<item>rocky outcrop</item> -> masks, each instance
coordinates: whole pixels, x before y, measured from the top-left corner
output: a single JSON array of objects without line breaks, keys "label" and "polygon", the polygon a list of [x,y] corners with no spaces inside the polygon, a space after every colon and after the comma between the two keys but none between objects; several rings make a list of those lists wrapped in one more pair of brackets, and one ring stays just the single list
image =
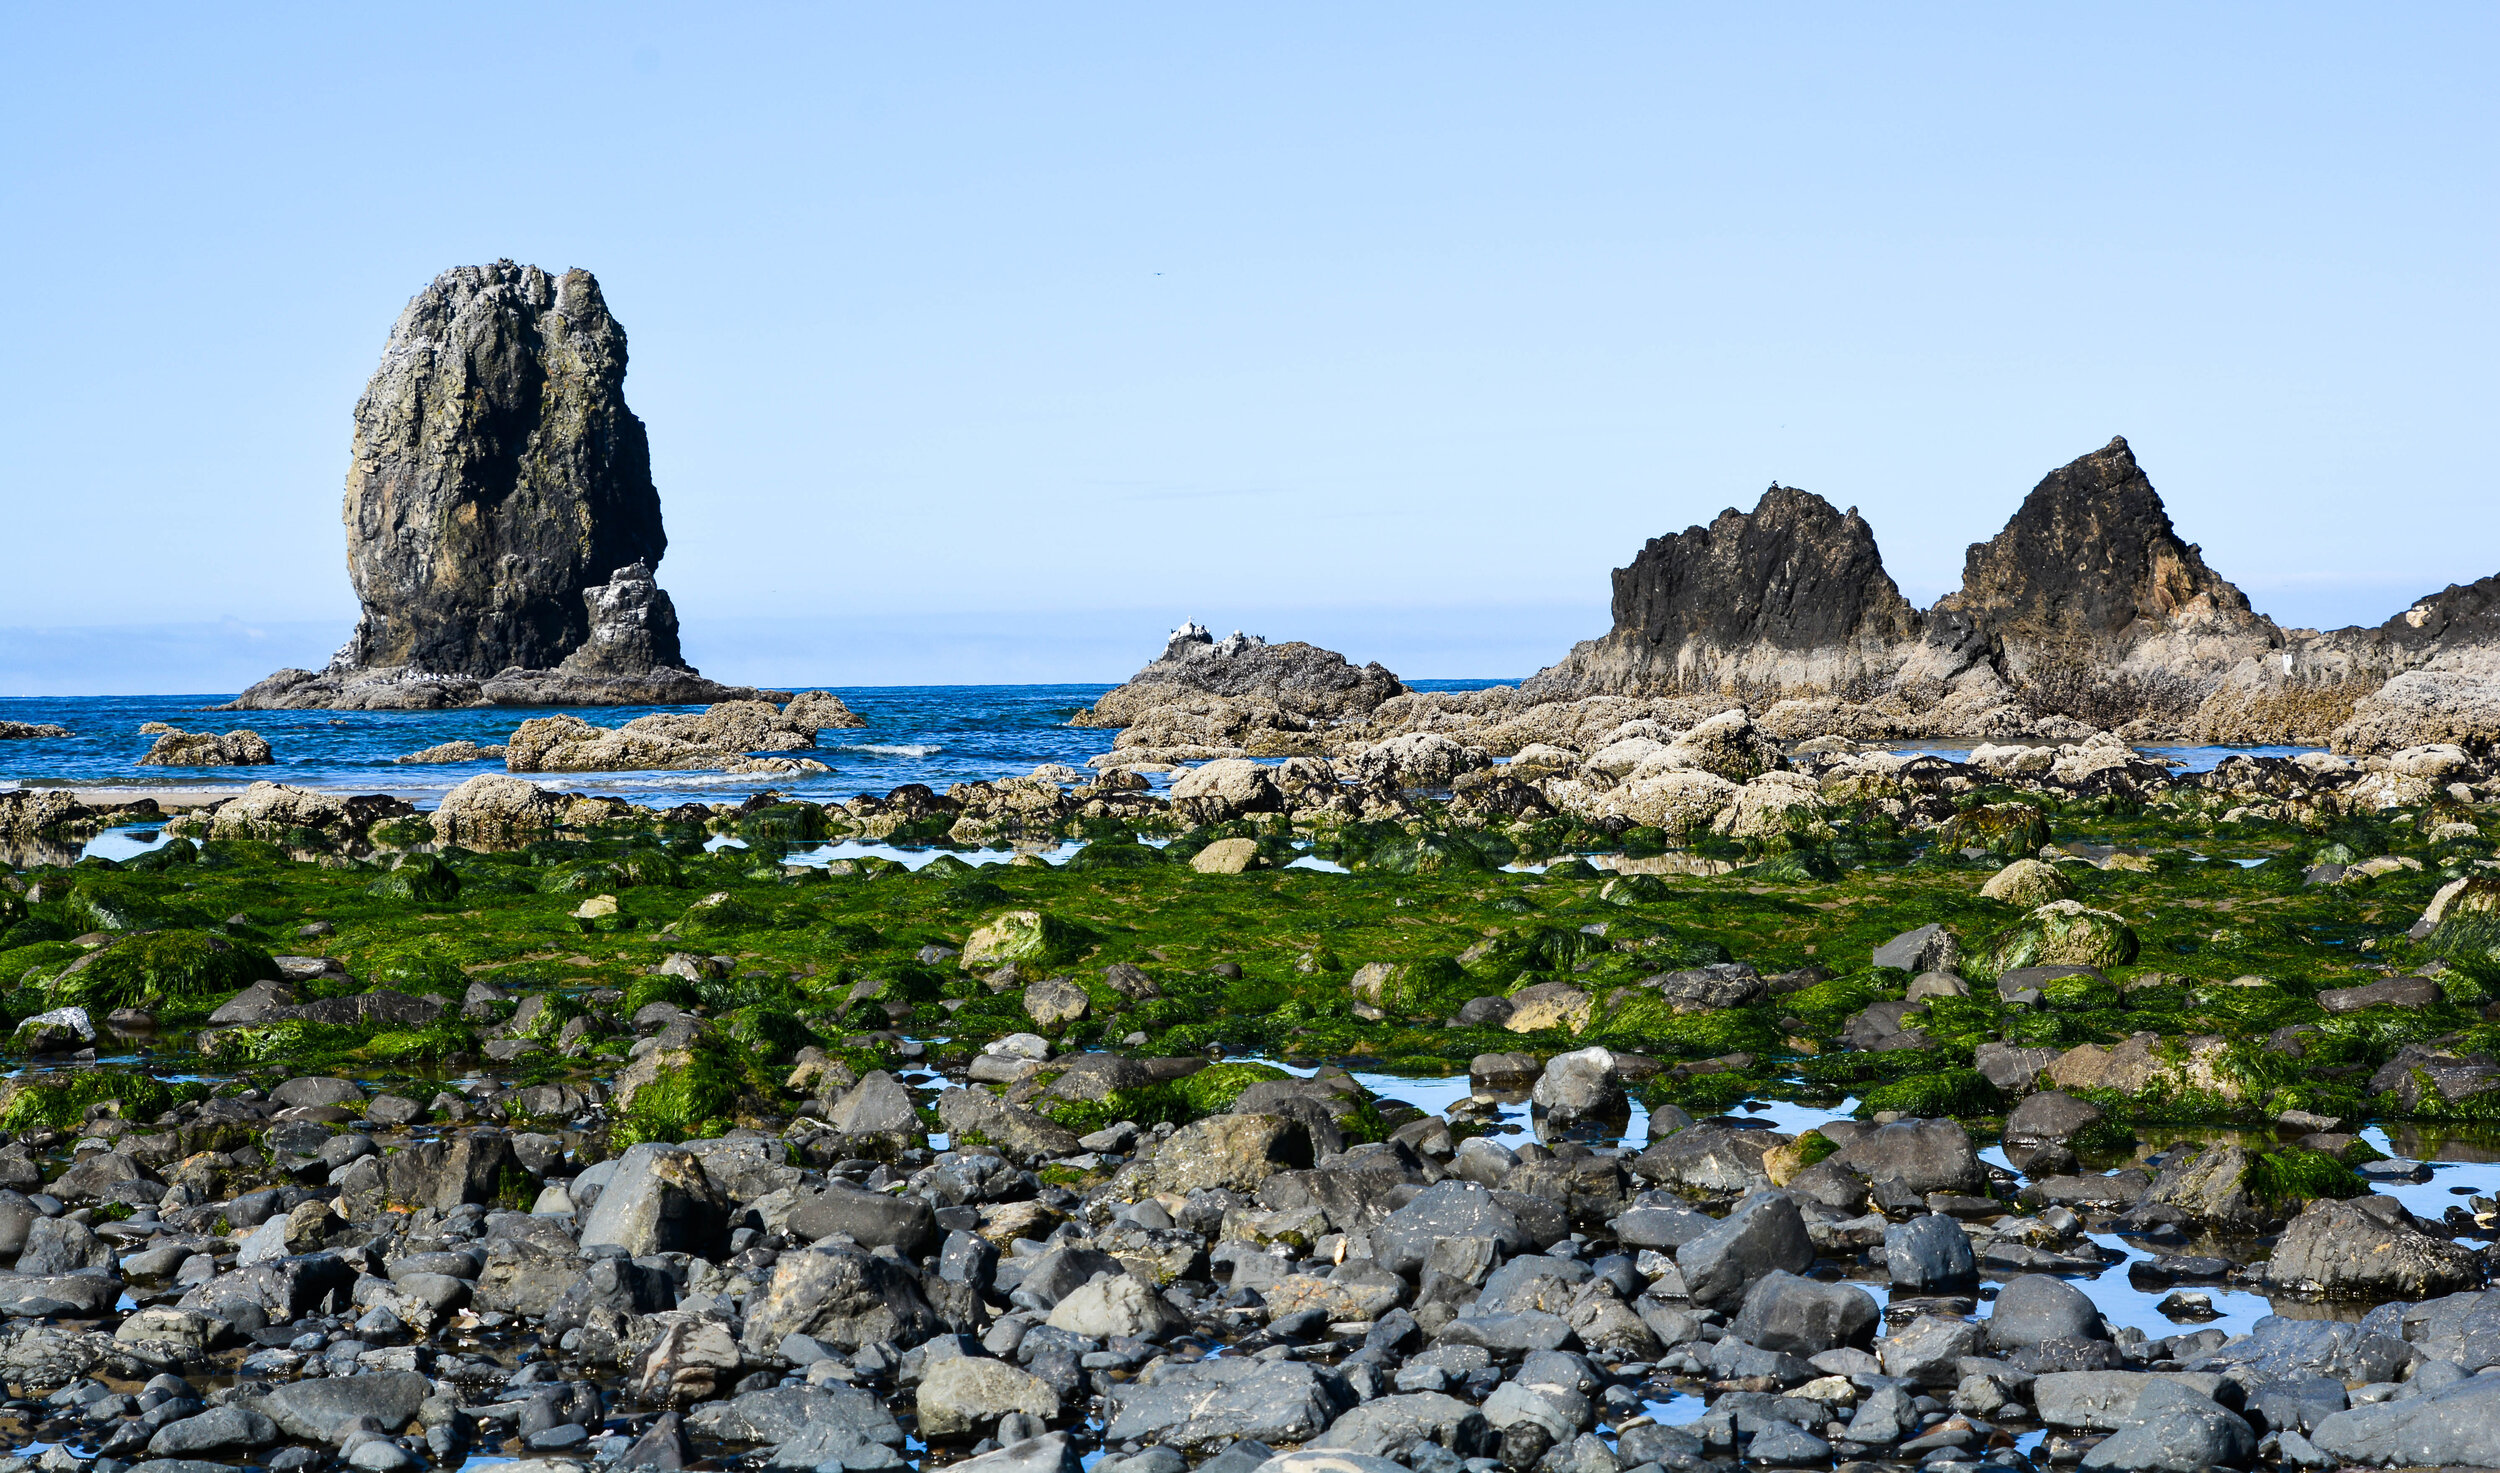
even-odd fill
[{"label": "rocky outcrop", "polygon": [[754,755],[797,751],[812,747],[820,729],[861,727],[866,724],[832,694],[816,690],[792,699],[784,709],[763,701],[719,702],[702,713],[653,713],[610,730],[565,714],[525,721],[503,748],[507,769],[514,772],[607,771],[666,769],[699,769],[758,775],[797,775],[830,770],[811,759]]},{"label": "rocky outcrop", "polygon": [[1995,538],[1969,547],[1962,586],[1923,613],[1908,606],[1883,570],[1870,527],[1807,492],[1774,486],[1750,514],[1727,510],[1710,525],[1652,541],[1614,577],[1614,628],[1506,695],[1438,693],[1383,703],[1370,717],[1370,739],[1424,728],[1506,751],[1496,727],[1554,726],[1550,709],[1611,698],[1651,702],[1651,710],[1611,709],[1617,719],[1691,720],[1691,711],[1656,704],[1728,696],[1753,704],[1765,729],[1786,737],[2044,736],[2071,741],[2098,729],[2226,743],[2332,742],[2339,752],[2376,753],[2446,741],[2486,754],[2500,744],[2500,577],[2443,590],[2380,626],[2323,632],[2279,629],[2177,533],[2157,492],[2123,437],[2043,477]]},{"label": "rocky outcrop", "polygon": [[651,573],[667,546],[644,426],[623,400],[627,343],[592,274],[499,263],[446,271],[406,306],[357,408],[345,500],[349,573],[363,610],[353,635],[324,671],[280,670],[234,702],[240,708],[434,709],[464,705],[690,703],[755,694],[707,681],[683,662],[674,607]]},{"label": "rocky outcrop", "polygon": [[1122,765],[1199,761],[1247,756],[1314,756],[1331,749],[1327,731],[1353,723],[1407,691],[1397,677],[1376,662],[1358,668],[1340,654],[1297,641],[1278,645],[1238,632],[1218,642],[1205,627],[1191,623],[1172,633],[1163,654],[1072,721],[1075,725],[1123,728],[1115,752],[1094,760]]},{"label": "rocky outcrop", "polygon": [[66,728],[56,724],[40,723],[29,723],[0,720],[0,740],[31,740],[69,737],[72,733]]},{"label": "rocky outcrop", "polygon": [[1376,662],[1357,668],[1341,654],[1298,641],[1277,645],[1238,631],[1219,642],[1206,627],[1190,622],[1172,634],[1162,655],[1076,718],[1076,724],[1103,727],[1130,726],[1138,714],[1169,703],[1186,693],[1269,703],[1295,718],[1334,720],[1367,712],[1384,700],[1406,692],[1398,678]]},{"label": "rocky outcrop", "polygon": [[276,759],[268,742],[257,733],[244,728],[224,733],[189,732],[157,724],[156,741],[138,760],[139,765],[176,766],[236,766],[269,765]]},{"label": "rocky outcrop", "polygon": [[1727,508],[1710,525],[1651,540],[1613,579],[1613,630],[1604,638],[1577,646],[1564,661],[1522,684],[1526,695],[1641,694],[1728,689],[1839,689],[1898,667],[1901,646],[1919,637],[1921,618],[1884,571],[1872,530],[1853,507],[1844,514],[1811,492],[1773,484],[1749,514]]},{"label": "rocky outcrop", "polygon": [[2282,643],[2274,624],[2254,612],[2240,590],[2207,567],[2198,547],[2179,538],[2156,491],[2121,437],[2051,473],[2035,487],[1997,538],[1969,548],[1962,588],[1935,605],[1934,617],[1966,620],[1983,635],[2001,672],[2016,686],[2064,703],[2088,700],[2094,688],[2132,682],[2109,697],[2144,714],[2186,715],[2223,671]]}]

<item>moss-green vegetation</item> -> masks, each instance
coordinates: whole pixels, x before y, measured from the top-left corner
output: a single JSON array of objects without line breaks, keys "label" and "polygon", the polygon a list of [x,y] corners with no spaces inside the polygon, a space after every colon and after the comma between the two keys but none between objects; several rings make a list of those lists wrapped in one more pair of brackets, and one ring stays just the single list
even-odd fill
[{"label": "moss-green vegetation", "polygon": [[[302,983],[311,997],[381,986],[451,999],[454,1014],[428,1028],[277,1023],[215,1031],[207,1062],[230,1068],[350,1068],[370,1078],[472,1066],[500,1022],[457,1017],[472,979],[562,999],[538,1014],[545,1042],[578,1010],[621,1019],[662,1000],[719,1024],[721,1052],[642,1091],[627,1133],[678,1138],[711,1122],[789,1112],[788,1060],[810,1044],[861,1068],[891,1064],[894,1037],[928,1038],[942,1061],[1031,1026],[1018,987],[992,994],[981,978],[1009,959],[1023,976],[1067,974],[1093,998],[1087,1019],[1052,1031],[1062,1047],[1118,1046],[1140,1054],[1227,1053],[1454,1074],[1476,1053],[1605,1045],[1669,1065],[1643,1092],[1702,1114],[1753,1096],[1782,1095],[1984,1120],[2008,1107],[1971,1067],[1981,1045],[2115,1046],[2137,1032],[2227,1039],[2218,1089],[2094,1095],[2112,1109],[2112,1144],[2160,1122],[2251,1121],[2291,1108],[2357,1120],[2396,1109],[2368,1081],[2405,1044],[2500,1051],[2500,1027],[2478,1013],[2500,990],[2500,923],[2488,907],[2458,911],[2420,944],[2404,933],[2441,883],[2473,874],[2492,846],[2471,837],[2429,844],[2428,811],[2316,823],[2231,822],[2194,792],[2150,804],[1982,790],[1962,795],[1945,831],[1919,831],[1856,801],[1771,838],[1683,841],[1740,867],[1725,876],[1612,875],[1571,856],[1577,851],[1654,852],[1677,841],[1652,829],[1605,835],[1560,818],[1468,830],[1431,802],[1413,823],[1346,825],[1305,838],[1353,874],[1283,868],[1202,877],[1180,861],[1217,837],[1249,837],[1279,866],[1295,836],[1274,816],[1189,831],[1158,851],[1116,820],[1090,818],[1085,861],[1062,866],[858,863],[788,874],[781,847],[823,831],[819,809],[776,803],[713,821],[748,845],[706,853],[694,829],[568,835],[502,854],[452,848],[401,865],[387,848],[356,869],[335,844],[316,864],[261,840],[171,844],[141,863],[30,871],[30,892],[0,900],[0,990],[14,1019],[58,1002],[150,1006],[177,1022],[156,1044],[173,1066],[197,1022],[272,951],[326,950],[357,980]],[[1933,998],[1904,1020],[1929,1046],[1872,1053],[1845,1048],[1842,1031],[1869,1004],[1900,999],[1906,976],[1870,969],[1871,947],[1931,921],[1955,932],[1973,995]],[[2049,842],[2116,845],[2146,857],[2140,870],[2059,863],[2082,908],[2116,916],[2135,947],[2097,920],[2046,922],[1978,892],[2006,857]],[[1727,1010],[1677,1012],[1646,979],[1733,958],[1769,976],[1816,965],[1832,974]],[[1464,1003],[1550,982],[1588,994],[1588,1026],[1527,1035],[1450,1021]],[[1106,1118],[1191,1118],[1225,1108],[1266,1067],[1234,1062],[1113,1103]],[[1989,969],[2089,945],[2109,978],[2051,981],[2038,1008],[1999,1003]],[[2329,1015],[2316,994],[2441,961],[2439,1003]],[[2421,860],[2366,887],[2304,885],[2302,869],[2331,847]],[[622,1039],[589,1058],[527,1055],[513,1070],[527,1079],[614,1074]],[[2406,1114],[2468,1123],[2500,1115],[2500,1091],[2452,1103],[2432,1092]],[[917,956],[1024,915],[978,967]],[[1160,995],[1133,1000],[1102,985],[1110,962],[1143,967]],[[619,926],[587,935],[570,913],[592,894],[616,897]],[[707,981],[654,974],[675,951],[726,959]],[[99,930],[125,938],[98,956],[72,939]],[[1521,856],[1557,860],[1541,875],[1499,867]],[[336,934],[297,938],[316,919]]]},{"label": "moss-green vegetation", "polygon": [[82,1005],[97,1013],[125,1007],[162,1008],[196,1007],[228,996],[255,981],[277,975],[270,955],[256,946],[195,930],[168,930],[134,935],[94,954],[82,964],[61,973],[50,990],[54,1005]]},{"label": "moss-green vegetation", "polygon": [[0,1128],[17,1133],[38,1128],[64,1129],[84,1121],[91,1106],[110,1102],[121,1119],[148,1123],[180,1101],[205,1097],[207,1089],[199,1085],[170,1085],[134,1070],[99,1068],[19,1075],[0,1087]]}]

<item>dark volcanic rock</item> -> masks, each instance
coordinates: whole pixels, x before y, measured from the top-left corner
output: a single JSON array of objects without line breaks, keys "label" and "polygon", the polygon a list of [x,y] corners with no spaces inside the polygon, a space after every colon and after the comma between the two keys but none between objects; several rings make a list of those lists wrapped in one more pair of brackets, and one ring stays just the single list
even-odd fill
[{"label": "dark volcanic rock", "polygon": [[470,704],[684,702],[734,698],[684,665],[673,606],[651,576],[667,545],[644,425],[625,404],[626,340],[591,273],[575,269],[559,276],[508,261],[444,272],[404,308],[354,414],[355,429],[345,496],[349,573],[363,608],[354,634],[326,672],[280,671],[239,697],[236,707],[426,708]]},{"label": "dark volcanic rock", "polygon": [[1871,529],[1853,508],[1844,514],[1813,493],[1773,484],[1749,514],[1727,508],[1709,525],[1650,540],[1629,565],[1613,572],[1613,630],[1606,638],[1576,647],[1569,658],[1523,685],[1522,693],[1546,698],[1600,692],[1662,691],[1690,685],[1716,689],[1723,674],[1799,675],[1829,683],[1851,674],[1849,652],[1880,653],[1918,638],[1921,619],[1884,570]]},{"label": "dark volcanic rock", "polygon": [[[625,405],[626,339],[590,273],[574,269],[560,277],[507,261],[446,271],[407,305],[355,410],[355,433],[346,497],[350,573],[364,609],[348,651],[349,664],[486,677],[510,667],[551,668],[582,647],[590,633],[585,591],[632,564],[655,564],[667,548],[643,424]],[[680,664],[672,614],[651,648],[657,663]]]},{"label": "dark volcanic rock", "polygon": [[1273,646],[1260,637],[1236,633],[1220,641],[1194,622],[1173,633],[1163,654],[1077,719],[1077,724],[1106,727],[1131,725],[1142,713],[1193,692],[1230,698],[1264,698],[1293,716],[1332,719],[1360,716],[1406,689],[1396,676],[1376,662],[1357,668],[1342,655],[1297,640]]},{"label": "dark volcanic rock", "polygon": [[2050,473],[2036,486],[1996,538],[1969,548],[1962,588],[1938,603],[1935,611],[1972,620],[1996,650],[2009,678],[2046,678],[2079,661],[2114,661],[2148,640],[2172,634],[2214,640],[2207,649],[2180,648],[2163,660],[2174,671],[2191,662],[2210,674],[2282,641],[2272,622],[2253,612],[2244,594],[2205,564],[2198,547],[2179,538],[2158,495],[2123,437]]}]

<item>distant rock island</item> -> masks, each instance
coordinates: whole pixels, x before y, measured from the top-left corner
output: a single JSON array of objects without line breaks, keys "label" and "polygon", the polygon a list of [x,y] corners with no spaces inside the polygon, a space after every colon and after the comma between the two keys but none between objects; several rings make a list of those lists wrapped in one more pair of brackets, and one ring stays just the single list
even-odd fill
[{"label": "distant rock island", "polygon": [[349,573],[363,610],[353,635],[323,671],[280,670],[243,693],[232,708],[428,709],[486,705],[678,704],[755,698],[768,693],[714,683],[684,663],[674,606],[653,575],[667,545],[644,425],[623,400],[627,340],[589,271],[559,275],[506,261],[445,271],[407,305],[354,412],[354,435],[344,501]]},{"label": "distant rock island", "polygon": [[1542,741],[1568,746],[1628,720],[1682,727],[1742,705],[1766,734],[1783,739],[2040,738],[2073,742],[2106,730],[2127,741],[2316,744],[2367,754],[2444,741],[2487,752],[2500,742],[2500,576],[2433,594],[2381,626],[2322,631],[2279,628],[2178,534],[2157,491],[2122,437],[2044,476],[1994,538],[1968,548],[1962,586],[1922,612],[1899,593],[1866,520],[1810,492],[1774,484],[1754,506],[1649,542],[1613,576],[1613,628],[1514,688],[1421,694],[1310,645],[1213,644],[1194,626],[1080,721],[1123,728],[1122,753],[1141,761],[1340,754],[1405,733],[1432,732],[1505,754]]}]

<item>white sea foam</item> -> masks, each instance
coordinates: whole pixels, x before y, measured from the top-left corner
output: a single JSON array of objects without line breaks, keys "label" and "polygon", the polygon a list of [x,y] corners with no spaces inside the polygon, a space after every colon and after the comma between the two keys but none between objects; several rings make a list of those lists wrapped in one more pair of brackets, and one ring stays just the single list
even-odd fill
[{"label": "white sea foam", "polygon": [[945,750],[943,746],[934,744],[856,744],[834,747],[834,751],[918,758],[935,755]]}]

